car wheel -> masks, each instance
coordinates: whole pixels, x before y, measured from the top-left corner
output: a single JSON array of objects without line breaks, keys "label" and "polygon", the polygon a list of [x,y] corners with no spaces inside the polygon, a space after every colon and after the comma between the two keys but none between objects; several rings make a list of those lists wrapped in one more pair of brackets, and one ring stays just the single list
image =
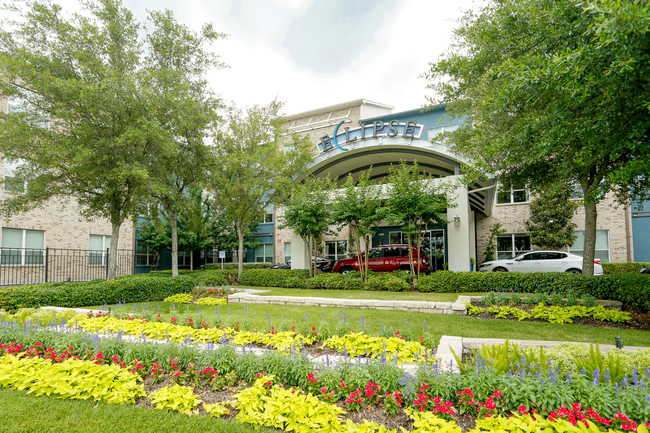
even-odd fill
[{"label": "car wheel", "polygon": [[493,269],[493,272],[508,272],[508,270],[506,268],[502,267],[497,267]]},{"label": "car wheel", "polygon": [[339,271],[340,274],[345,275],[351,272],[353,269],[349,267],[343,267],[345,268],[341,268]]},{"label": "car wheel", "polygon": [[580,269],[572,268],[566,271],[567,273],[576,274],[582,274],[582,271]]},{"label": "car wheel", "polygon": [[410,267],[402,267],[404,268],[400,268],[399,270],[405,273],[410,274],[411,274],[411,272]]}]

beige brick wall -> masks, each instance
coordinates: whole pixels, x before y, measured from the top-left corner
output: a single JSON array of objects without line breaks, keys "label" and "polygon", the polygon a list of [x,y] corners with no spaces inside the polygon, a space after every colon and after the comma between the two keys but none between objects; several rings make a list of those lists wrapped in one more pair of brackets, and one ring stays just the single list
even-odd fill
[{"label": "beige brick wall", "polygon": [[[105,218],[95,218],[89,221],[81,215],[78,203],[72,199],[53,199],[44,204],[42,208],[32,210],[22,214],[15,215],[10,219],[0,218],[0,227],[15,228],[45,231],[45,246],[52,248],[83,249],[89,249],[89,238],[90,234],[103,235],[111,235],[111,225]],[[134,227],[132,221],[126,221],[120,231],[119,249],[134,250]],[[6,191],[0,184],[0,200],[4,200],[16,193]],[[0,99],[0,111],[7,113],[7,99]],[[0,177],[4,179],[4,159],[0,158]]]},{"label": "beige brick wall", "polygon": [[[597,230],[609,230],[609,240],[610,262],[619,262],[632,261],[631,242],[631,216],[628,208],[624,206],[618,206],[612,194],[609,194],[598,206]],[[477,214],[477,242],[479,263],[485,260],[484,252],[489,236],[489,230],[496,222],[501,222],[503,228],[507,234],[521,234],[526,233],[525,222],[530,216],[529,203],[519,203],[515,204],[494,204],[492,215],[488,218]],[[580,206],[571,221],[577,225],[576,230],[584,230],[584,207]],[[540,248],[532,245],[533,250]]]}]

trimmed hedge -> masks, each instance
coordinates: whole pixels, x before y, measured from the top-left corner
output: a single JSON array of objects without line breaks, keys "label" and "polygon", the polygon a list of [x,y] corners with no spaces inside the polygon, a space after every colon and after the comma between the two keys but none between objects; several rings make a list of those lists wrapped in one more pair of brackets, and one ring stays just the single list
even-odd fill
[{"label": "trimmed hedge", "polygon": [[309,277],[309,270],[292,270],[270,269],[249,269],[243,271],[238,283],[246,286],[269,287],[298,288],[303,288],[305,284],[303,280]]},{"label": "trimmed hedge", "polygon": [[306,280],[305,285],[306,289],[342,290],[362,290],[364,287],[358,272],[350,272],[349,274],[343,275],[336,273],[322,273],[310,279]]},{"label": "trimmed hedge", "polygon": [[602,263],[603,271],[604,275],[613,274],[627,274],[629,273],[636,274],[640,273],[641,269],[645,267],[650,266],[650,263],[634,262],[622,262],[618,263]]},{"label": "trimmed hedge", "polygon": [[[273,264],[266,262],[257,262],[253,263],[243,263],[243,270],[252,269],[268,269]],[[205,265],[205,270],[221,270],[222,263],[209,263]],[[238,263],[227,262],[229,263],[223,263],[223,270],[238,270]]]},{"label": "trimmed hedge", "polygon": [[462,272],[440,271],[429,275],[421,276],[416,285],[416,289],[423,292],[474,292],[511,291],[525,293],[545,292],[572,293],[579,295],[588,294],[599,299],[614,300],[622,302],[624,307],[645,312],[650,311],[650,277],[642,274],[615,274],[599,276],[586,276],[567,273],[538,273]]},{"label": "trimmed hedge", "polygon": [[45,306],[78,307],[93,305],[114,304],[120,302],[141,302],[161,300],[174,294],[190,292],[196,283],[196,279],[185,276],[180,276],[173,278],[154,278],[144,275],[138,275],[118,278],[113,280],[94,280],[89,282],[71,283],[49,283],[14,287],[0,290],[0,309],[13,310],[19,308],[24,308]]}]

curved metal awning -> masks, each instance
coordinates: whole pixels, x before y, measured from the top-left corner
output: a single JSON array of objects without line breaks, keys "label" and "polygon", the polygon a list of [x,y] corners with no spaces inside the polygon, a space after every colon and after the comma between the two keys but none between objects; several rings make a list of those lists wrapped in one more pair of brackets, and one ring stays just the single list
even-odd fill
[{"label": "curved metal awning", "polygon": [[[462,174],[461,166],[466,162],[453,153],[443,144],[433,143],[415,138],[393,137],[378,137],[353,143],[344,150],[333,148],[316,156],[308,165],[307,173],[316,177],[329,177],[337,180],[340,187],[344,184],[349,173],[357,180],[359,173],[372,168],[371,179],[378,183],[383,183],[389,172],[391,166],[396,166],[403,160],[410,164],[416,162],[421,172],[440,178]],[[487,179],[468,186],[468,199],[473,210],[489,216],[494,198],[494,179]]]}]

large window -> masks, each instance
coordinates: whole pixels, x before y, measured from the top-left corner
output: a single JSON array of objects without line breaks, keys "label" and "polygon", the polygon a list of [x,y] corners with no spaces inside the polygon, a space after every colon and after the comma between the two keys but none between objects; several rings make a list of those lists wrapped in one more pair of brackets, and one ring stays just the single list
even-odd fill
[{"label": "large window", "polygon": [[524,253],[531,251],[530,237],[526,234],[506,234],[497,236],[497,259],[509,259]]},{"label": "large window", "polygon": [[[597,230],[596,235],[595,258],[601,260],[601,262],[609,262],[609,235],[608,230]],[[576,235],[576,239],[573,245],[569,248],[569,252],[582,256],[584,253],[584,231],[577,231],[573,233]]]},{"label": "large window", "polygon": [[342,259],[347,258],[347,241],[343,240],[336,241],[325,241],[325,257],[329,260],[338,260]]},{"label": "large window", "polygon": [[285,263],[287,263],[291,261],[291,242],[285,242],[284,245],[284,259]]},{"label": "large window", "polygon": [[191,256],[192,252],[190,251],[180,251],[179,249],[178,254],[178,266],[181,267],[189,267],[191,264]]},{"label": "large window", "polygon": [[273,244],[265,244],[258,246],[255,250],[255,261],[258,262],[273,263]]},{"label": "large window", "polygon": [[273,221],[273,208],[272,204],[265,207],[262,223],[272,223]]},{"label": "large window", "polygon": [[89,265],[106,265],[108,260],[108,250],[110,246],[111,236],[105,235],[94,235],[90,235],[89,249],[91,250],[89,253]]},{"label": "large window", "polygon": [[507,186],[499,183],[497,193],[497,203],[501,204],[524,203],[529,201],[529,196],[527,188],[523,185],[512,184]]},{"label": "large window", "polygon": [[1,256],[0,261],[3,265],[40,265],[44,263],[44,231],[7,228],[2,228]]},{"label": "large window", "polygon": [[152,250],[146,245],[142,242],[137,242],[136,253],[136,266],[153,266],[155,257]]},{"label": "large window", "polygon": [[25,182],[24,178],[18,175],[18,169],[26,162],[21,159],[5,159],[4,164],[4,190],[8,191],[19,192],[25,192]]},{"label": "large window", "polygon": [[433,141],[435,138],[436,140],[435,141],[440,141],[437,137],[445,132],[449,132],[457,130],[459,126],[458,124],[454,124],[454,125],[443,126],[434,128],[430,128],[427,132],[429,141]]},{"label": "large window", "polygon": [[7,110],[8,114],[16,114],[26,116],[26,120],[30,122],[31,124],[45,129],[49,129],[49,115],[43,111],[39,111],[37,104],[42,105],[42,98],[35,93],[23,88],[17,87],[16,88],[21,94],[9,96]]}]

